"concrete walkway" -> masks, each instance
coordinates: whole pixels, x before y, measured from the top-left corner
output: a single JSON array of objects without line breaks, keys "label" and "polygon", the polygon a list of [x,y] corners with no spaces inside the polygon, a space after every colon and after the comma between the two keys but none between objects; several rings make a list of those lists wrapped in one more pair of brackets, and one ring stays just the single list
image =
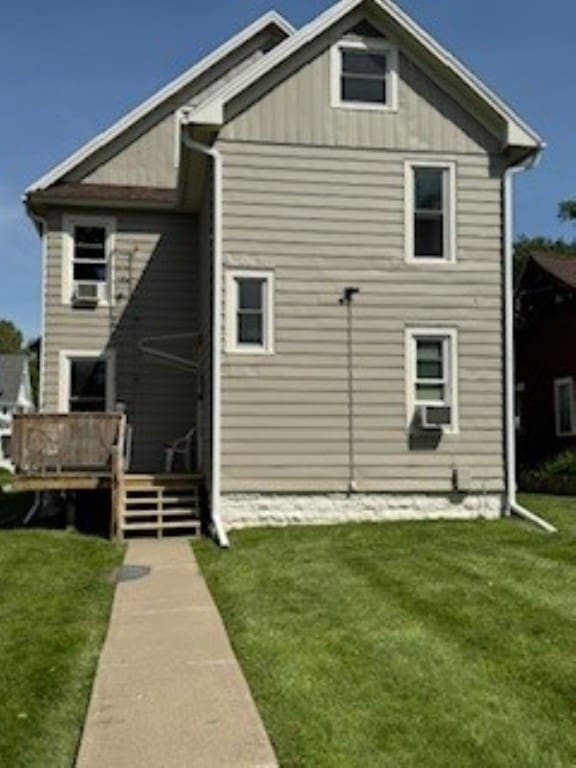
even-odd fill
[{"label": "concrete walkway", "polygon": [[232,651],[219,615],[194,558],[189,543],[180,539],[163,540],[134,540],[129,543],[120,582],[117,587],[108,636],[101,655],[76,768],[276,768],[278,764],[243,675]]}]

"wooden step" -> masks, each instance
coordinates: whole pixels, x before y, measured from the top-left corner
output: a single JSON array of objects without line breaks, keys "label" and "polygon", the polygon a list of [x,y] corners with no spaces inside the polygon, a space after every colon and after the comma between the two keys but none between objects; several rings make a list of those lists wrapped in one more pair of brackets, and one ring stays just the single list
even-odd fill
[{"label": "wooden step", "polygon": [[174,522],[167,522],[162,524],[141,522],[143,523],[122,524],[121,527],[122,531],[126,532],[135,531],[158,531],[174,529],[192,529],[195,531],[199,532],[200,528],[200,521],[176,521]]},{"label": "wooden step", "polygon": [[174,516],[187,517],[198,519],[198,510],[189,508],[178,508],[166,509],[160,510],[159,509],[147,509],[132,509],[124,513],[123,517],[124,519],[140,517],[153,517],[157,518]]},{"label": "wooden step", "polygon": [[128,474],[124,476],[124,481],[127,486],[132,486],[135,484],[140,484],[148,486],[165,486],[177,484],[181,484],[198,485],[201,480],[201,476],[194,474],[161,474],[157,475],[151,474]]},{"label": "wooden step", "polygon": [[198,503],[198,495],[176,495],[168,496],[167,495],[156,495],[147,497],[143,496],[137,497],[131,496],[127,496],[124,500],[125,505],[130,506],[141,504],[158,504],[160,500],[164,505],[169,504],[173,504]]}]

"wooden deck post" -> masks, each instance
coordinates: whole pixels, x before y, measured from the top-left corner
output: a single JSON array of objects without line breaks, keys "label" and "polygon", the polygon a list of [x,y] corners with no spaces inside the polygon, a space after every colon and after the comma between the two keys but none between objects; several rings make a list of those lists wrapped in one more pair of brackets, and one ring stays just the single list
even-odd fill
[{"label": "wooden deck post", "polygon": [[111,515],[110,538],[116,537],[123,540],[122,521],[125,491],[124,484],[123,450],[121,445],[117,445],[112,448],[111,457],[112,483],[111,481]]}]

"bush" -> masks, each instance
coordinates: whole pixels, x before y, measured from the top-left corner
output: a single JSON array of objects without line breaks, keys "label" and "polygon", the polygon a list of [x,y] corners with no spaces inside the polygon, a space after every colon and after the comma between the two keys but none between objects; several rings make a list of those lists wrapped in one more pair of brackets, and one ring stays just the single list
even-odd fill
[{"label": "bush", "polygon": [[576,452],[570,451],[566,451],[546,461],[536,470],[546,475],[561,476],[576,476]]},{"label": "bush", "polygon": [[519,486],[521,490],[536,493],[546,493],[560,495],[576,495],[576,452],[566,451],[556,456],[548,459],[534,469],[519,471]]}]

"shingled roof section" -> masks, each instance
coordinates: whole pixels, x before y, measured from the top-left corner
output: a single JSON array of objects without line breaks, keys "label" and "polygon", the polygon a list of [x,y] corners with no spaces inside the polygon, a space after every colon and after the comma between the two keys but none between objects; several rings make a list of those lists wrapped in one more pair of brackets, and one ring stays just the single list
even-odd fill
[{"label": "shingled roof section", "polygon": [[542,269],[561,282],[572,288],[576,288],[576,253],[572,254],[556,253],[532,253],[531,256],[534,262]]},{"label": "shingled roof section", "polygon": [[0,354],[0,407],[6,407],[11,406],[17,403],[21,385],[27,360],[27,356],[22,353],[17,353],[13,354]]},{"label": "shingled roof section", "polygon": [[43,190],[36,191],[29,194],[29,201],[34,202],[45,202],[55,200],[75,200],[117,202],[132,202],[164,205],[168,206],[177,204],[177,193],[176,189],[155,187],[135,186],[129,186],[102,184],[62,183]]}]

